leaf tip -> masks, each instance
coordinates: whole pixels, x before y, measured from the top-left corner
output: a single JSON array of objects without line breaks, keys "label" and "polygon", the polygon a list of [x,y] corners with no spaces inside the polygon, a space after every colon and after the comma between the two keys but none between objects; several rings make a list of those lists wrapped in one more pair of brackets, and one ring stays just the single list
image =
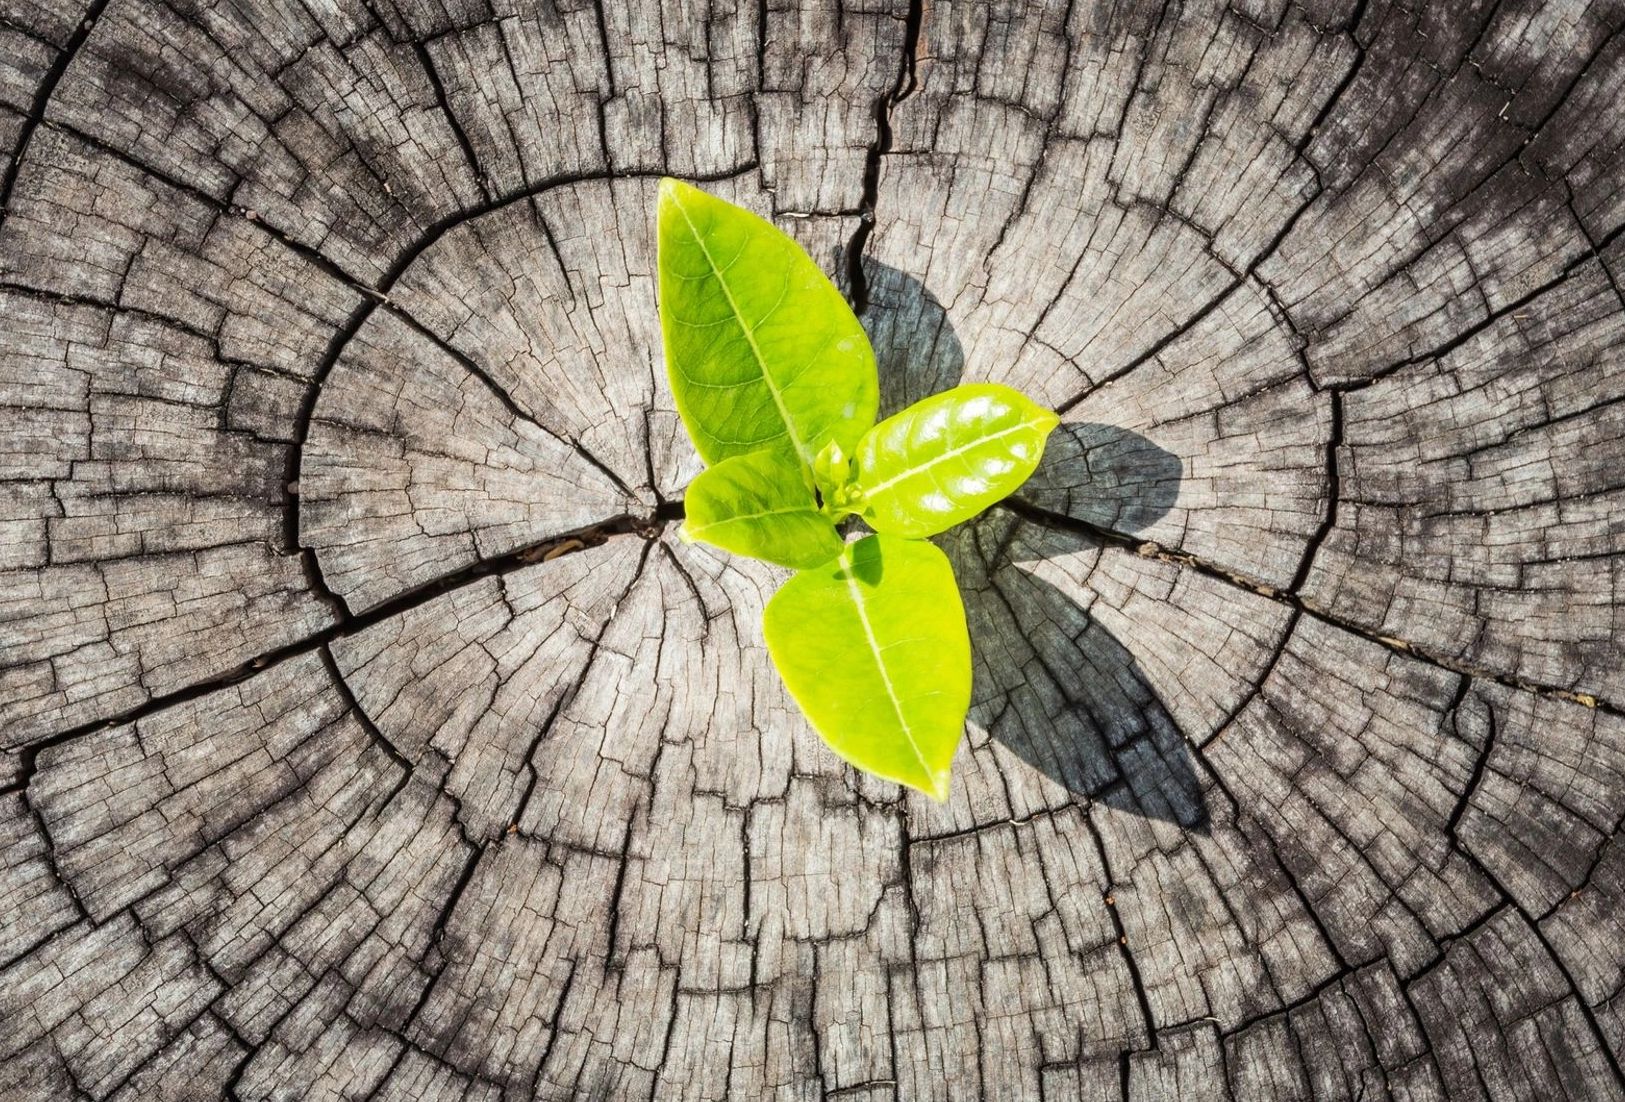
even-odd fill
[{"label": "leaf tip", "polygon": [[696,198],[709,198],[708,193],[676,177],[665,176],[660,179],[657,196],[657,204],[662,207],[677,207],[690,206]]},{"label": "leaf tip", "polygon": [[930,773],[926,785],[918,788],[936,803],[945,803],[948,799],[950,792],[950,771],[946,769]]}]

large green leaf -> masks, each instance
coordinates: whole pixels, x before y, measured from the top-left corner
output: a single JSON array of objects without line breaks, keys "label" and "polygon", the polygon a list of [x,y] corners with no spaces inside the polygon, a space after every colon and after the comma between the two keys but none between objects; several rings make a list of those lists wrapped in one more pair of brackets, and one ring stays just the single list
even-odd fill
[{"label": "large green leaf", "polygon": [[767,646],[785,684],[821,736],[839,756],[862,770],[913,787],[939,800],[946,799],[950,764],[964,727],[971,692],[971,655],[964,610],[949,561],[934,545],[881,534],[850,544],[835,562],[796,574],[768,603],[763,617]]},{"label": "large green leaf", "polygon": [[1039,406],[1014,389],[998,384],[965,384],[923,400],[870,429],[856,448],[856,488],[862,502],[860,513],[877,531],[918,538],[934,535],[972,517],[1018,488],[1038,465],[1047,436],[1060,421],[1056,414]]},{"label": "large green leaf", "polygon": [[691,483],[685,496],[685,521],[680,532],[684,538],[706,542],[726,550],[797,569],[810,568],[831,560],[842,551],[842,542],[829,517],[818,510],[805,471],[793,456],[783,451],[766,451],[725,459],[701,473]]},{"label": "large green leaf", "polygon": [[796,242],[758,216],[669,177],[660,184],[658,207],[660,310],[666,362],[678,409],[699,454],[707,463],[786,444],[809,467],[824,444],[833,438],[849,455],[878,412],[878,381],[870,342],[840,293]]}]

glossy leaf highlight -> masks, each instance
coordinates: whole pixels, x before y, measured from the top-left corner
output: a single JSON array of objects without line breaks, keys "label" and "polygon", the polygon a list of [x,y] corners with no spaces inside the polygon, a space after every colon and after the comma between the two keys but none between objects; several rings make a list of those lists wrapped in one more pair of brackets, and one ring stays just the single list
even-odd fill
[{"label": "glossy leaf highlight", "polygon": [[685,520],[680,532],[685,539],[703,541],[728,551],[799,569],[813,567],[829,561],[842,551],[842,542],[829,517],[817,509],[807,474],[791,454],[781,451],[767,451],[725,459],[701,473],[690,485],[685,496]]},{"label": "glossy leaf highlight", "polygon": [[708,464],[769,448],[785,447],[809,467],[825,444],[834,439],[849,455],[878,412],[878,381],[874,356],[866,335],[841,294],[796,242],[757,215],[669,177],[660,184],[657,215],[660,312],[666,363],[679,413],[699,454]]},{"label": "glossy leaf highlight", "polygon": [[971,655],[964,610],[949,561],[934,545],[880,534],[853,543],[833,562],[797,574],[769,601],[763,617],[767,647],[787,687],[825,742],[842,758],[860,769],[920,790],[938,800],[946,799],[951,762],[963,730],[971,692]]},{"label": "glossy leaf highlight", "polygon": [[1056,414],[1033,403],[1018,391],[997,383],[965,384],[923,400],[875,426],[860,440],[855,457],[858,512],[878,531],[917,539],[936,534],[972,517],[1018,488],[1032,473],[1040,461],[1047,436],[1060,421]]}]

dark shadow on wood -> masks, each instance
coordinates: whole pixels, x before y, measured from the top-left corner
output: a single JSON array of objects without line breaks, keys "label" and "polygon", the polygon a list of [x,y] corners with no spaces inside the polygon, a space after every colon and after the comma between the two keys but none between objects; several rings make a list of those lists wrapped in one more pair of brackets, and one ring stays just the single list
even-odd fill
[{"label": "dark shadow on wood", "polygon": [[881,396],[879,417],[886,418],[921,399],[959,384],[964,371],[965,354],[942,305],[918,280],[884,264],[865,259],[869,305],[862,320],[877,356]]},{"label": "dark shadow on wood", "polygon": [[[1205,832],[1209,822],[1200,770],[1190,745],[1131,654],[1076,599],[1019,564],[1100,547],[1086,535],[1047,531],[1035,538],[1023,537],[1024,522],[1007,511],[996,509],[938,540],[951,558],[965,598],[973,649],[975,688],[970,721],[1031,767],[1077,796]],[[1129,535],[1153,523],[1169,510],[1178,496],[1182,466],[1178,458],[1132,431],[1101,424],[1063,424],[1049,440],[1044,461],[1031,484],[1048,496],[1064,494],[1070,515]],[[865,261],[870,307],[863,318],[879,363],[882,417],[959,383],[966,356],[941,304],[919,281],[886,265]]]},{"label": "dark shadow on wood", "polygon": [[1042,463],[1021,492],[1021,497],[1080,521],[1130,536],[1140,533],[1162,518],[1177,501],[1183,469],[1180,459],[1135,432],[1099,423],[1062,423],[1048,441]]},{"label": "dark shadow on wood", "polygon": [[1022,761],[1076,796],[1205,832],[1208,822],[1201,769],[1180,729],[1133,656],[1079,599],[1034,572],[1045,559],[1063,555],[1087,556],[1100,546],[1085,535],[1037,528],[1006,511],[996,509],[944,540],[963,591],[972,640],[975,690],[969,723],[992,737]]}]

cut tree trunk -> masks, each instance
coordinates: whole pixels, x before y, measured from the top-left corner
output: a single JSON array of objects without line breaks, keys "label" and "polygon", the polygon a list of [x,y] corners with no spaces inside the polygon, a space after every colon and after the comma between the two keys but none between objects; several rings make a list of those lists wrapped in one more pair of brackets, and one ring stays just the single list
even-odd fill
[{"label": "cut tree trunk", "polygon": [[[0,24],[0,1099],[1227,1099],[1625,1098],[1625,36],[1617,3],[1062,3],[768,4],[16,0]],[[976,702],[943,806],[844,768],[793,709],[763,651],[759,612],[783,572],[675,540],[682,489],[698,469],[665,383],[655,308],[651,204],[666,172],[776,217],[848,289],[878,347],[887,408],[966,379],[1008,381],[1064,412],[1043,468],[1017,498],[948,538],[976,637]]]}]

